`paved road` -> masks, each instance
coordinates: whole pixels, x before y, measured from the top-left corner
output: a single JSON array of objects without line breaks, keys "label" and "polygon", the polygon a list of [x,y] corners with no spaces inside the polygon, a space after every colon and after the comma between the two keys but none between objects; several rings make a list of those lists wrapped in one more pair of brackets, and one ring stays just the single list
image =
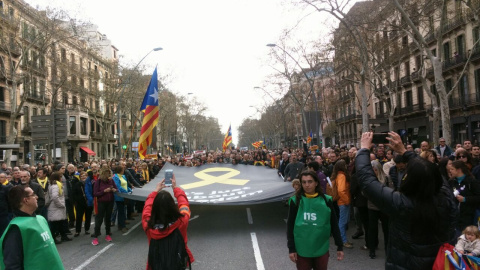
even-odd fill
[{"label": "paved road", "polygon": [[[269,204],[246,206],[192,206],[192,219],[188,230],[189,240],[189,246],[196,259],[191,268],[195,270],[231,270],[246,269],[250,270],[265,269],[295,269],[294,265],[288,258],[288,251],[286,247],[286,222],[287,208],[280,203],[269,203]],[[145,269],[146,260],[148,249],[146,237],[139,223],[140,219],[138,216],[129,226],[131,230],[123,236],[115,227],[112,232],[113,243],[107,243],[101,237],[100,245],[95,247],[91,245],[91,237],[83,235],[74,239],[74,241],[60,244],[58,248],[66,269],[113,269],[117,270],[126,269]],[[359,249],[364,240],[352,240],[355,249],[345,249],[345,260],[338,262],[333,256],[329,262],[329,269],[383,269],[385,254],[382,246],[377,252],[377,258],[373,260],[368,257],[368,252]],[[334,256],[337,252],[332,240],[330,254]],[[348,235],[353,234],[354,227],[352,222]]]}]

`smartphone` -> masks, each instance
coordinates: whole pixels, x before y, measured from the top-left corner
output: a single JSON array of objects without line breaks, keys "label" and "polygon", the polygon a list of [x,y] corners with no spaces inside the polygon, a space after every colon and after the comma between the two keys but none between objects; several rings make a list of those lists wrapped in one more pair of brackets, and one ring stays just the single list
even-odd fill
[{"label": "smartphone", "polygon": [[375,133],[373,134],[372,143],[377,144],[386,144],[390,142],[387,140],[388,134],[386,133]]},{"label": "smartphone", "polygon": [[172,185],[173,171],[172,169],[169,169],[165,171],[165,186],[170,186]]}]

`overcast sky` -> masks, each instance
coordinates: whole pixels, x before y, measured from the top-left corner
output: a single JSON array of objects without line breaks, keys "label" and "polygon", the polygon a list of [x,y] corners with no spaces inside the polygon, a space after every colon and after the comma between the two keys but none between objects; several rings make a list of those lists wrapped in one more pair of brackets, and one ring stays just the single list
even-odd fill
[{"label": "overcast sky", "polygon": [[191,93],[209,108],[207,114],[218,118],[224,134],[232,124],[233,142],[238,142],[237,129],[243,119],[256,114],[256,109],[249,106],[260,108],[265,103],[259,90],[254,90],[254,86],[264,86],[268,75],[274,73],[268,55],[270,48],[266,47],[266,43],[277,43],[283,29],[290,29],[294,27],[299,39],[310,40],[318,38],[321,30],[325,30],[324,17],[318,13],[308,16],[298,24],[299,19],[312,12],[303,10],[284,0],[172,0],[150,1],[140,0],[131,2],[103,0],[26,0],[34,7],[43,7],[47,6],[65,9],[78,18],[89,21],[99,26],[99,31],[107,36],[119,50],[124,64],[134,65],[153,48],[161,47],[165,50],[151,53],[144,62],[151,71],[158,65],[160,75],[171,75],[167,86],[174,92],[185,95]]}]

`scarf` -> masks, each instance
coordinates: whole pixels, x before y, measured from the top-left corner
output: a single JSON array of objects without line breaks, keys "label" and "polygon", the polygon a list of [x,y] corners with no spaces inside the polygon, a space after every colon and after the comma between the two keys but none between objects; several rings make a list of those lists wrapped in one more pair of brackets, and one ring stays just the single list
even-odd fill
[{"label": "scarf", "polygon": [[148,170],[142,170],[143,177],[145,181],[149,182],[150,181],[149,174]]},{"label": "scarf", "polygon": [[47,182],[48,182],[48,178],[46,176],[44,180],[42,180],[38,178],[37,177],[37,182],[41,185],[44,190],[45,190]]},{"label": "scarf", "polygon": [[305,197],[310,198],[314,198],[318,196],[318,193],[310,194],[312,195],[308,194],[305,193]]},{"label": "scarf", "polygon": [[63,185],[61,181],[56,181],[57,185],[59,188],[59,196],[62,196],[63,192]]}]

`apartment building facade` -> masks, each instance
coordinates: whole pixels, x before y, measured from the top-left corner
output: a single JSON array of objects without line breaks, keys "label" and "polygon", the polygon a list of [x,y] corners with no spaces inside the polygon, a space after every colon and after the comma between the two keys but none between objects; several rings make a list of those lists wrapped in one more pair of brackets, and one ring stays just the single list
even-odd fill
[{"label": "apartment building facade", "polygon": [[[56,145],[56,156],[63,161],[85,160],[94,155],[107,158],[115,156],[114,146],[115,142],[114,103],[108,102],[108,91],[115,93],[117,80],[118,51],[105,36],[99,33],[94,26],[89,26],[90,32],[75,28],[74,22],[63,20],[61,14],[52,14],[34,9],[22,0],[13,0],[9,1],[0,1],[1,34],[0,67],[0,143],[13,143],[20,144],[20,149],[13,151],[12,164],[32,164],[43,161],[44,157],[52,156],[53,151],[47,152],[48,144],[44,142],[37,144],[31,134],[37,131],[32,127],[32,116],[59,114],[66,114],[65,121],[67,128],[67,141]],[[95,37],[99,37],[100,41],[95,43]],[[99,44],[103,46],[99,51]],[[8,126],[13,125],[13,129]]]},{"label": "apartment building facade", "polygon": [[[370,31],[364,31],[363,36],[368,46],[371,57],[367,87],[369,99],[369,117],[372,131],[385,132],[391,129],[393,118],[393,130],[401,134],[405,142],[418,146],[423,141],[433,142],[433,132],[437,131],[441,137],[444,129],[440,124],[433,124],[434,117],[433,110],[439,102],[434,79],[432,66],[427,56],[423,53],[422,46],[409,29],[407,22],[398,14],[388,1],[376,1],[359,2],[352,10],[351,16],[361,16],[364,11],[371,15],[372,20],[365,23]],[[478,18],[480,7],[480,1],[471,1],[471,6],[467,6],[461,1],[447,1],[447,11],[444,20],[440,20],[442,14],[441,1],[433,1],[427,5],[422,1],[410,1],[409,12],[416,15],[409,17],[419,30],[428,47],[426,48],[441,59],[444,84],[449,94],[449,106],[452,144],[460,143],[467,139],[479,144],[480,136],[480,34]],[[340,100],[347,101],[351,95],[345,97],[342,93],[353,93],[358,96],[357,70],[348,69],[345,61],[340,57],[343,53],[338,53],[336,64],[337,84]],[[362,122],[358,115],[352,116],[350,121],[357,125]],[[338,119],[336,123],[340,126],[349,124],[346,119]],[[361,134],[357,131],[354,136],[358,141]],[[354,101],[353,106],[360,103]],[[337,29],[337,35],[342,32]],[[438,102],[432,102],[433,97]],[[357,105],[355,110],[360,111]]]}]

